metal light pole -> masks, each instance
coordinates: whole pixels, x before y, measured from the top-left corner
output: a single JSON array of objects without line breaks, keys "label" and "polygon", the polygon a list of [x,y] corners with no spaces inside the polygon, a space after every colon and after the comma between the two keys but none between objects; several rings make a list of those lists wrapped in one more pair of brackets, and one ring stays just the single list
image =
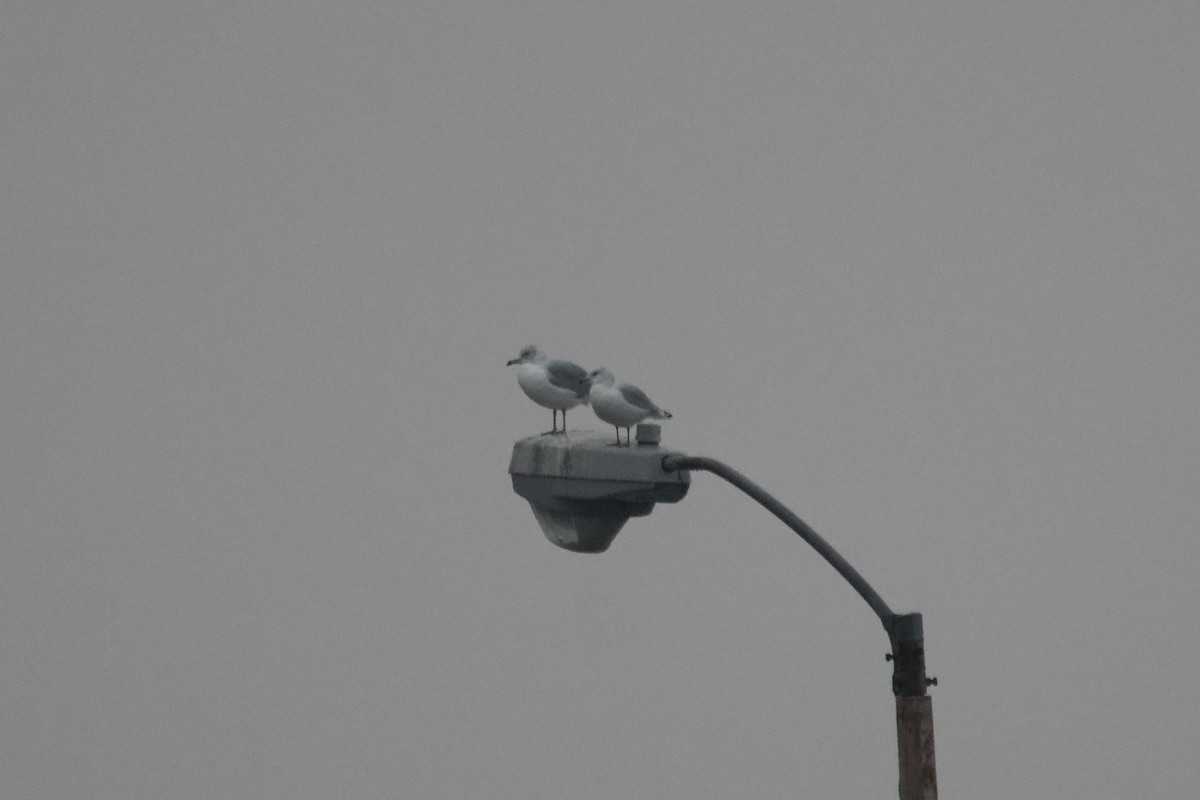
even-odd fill
[{"label": "metal light pole", "polygon": [[887,657],[894,665],[892,685],[896,706],[900,800],[937,800],[937,790],[931,698],[927,694],[927,686],[936,684],[936,679],[926,678],[922,618],[920,613],[896,614],[860,574],[826,541],[794,513],[759,485],[722,462],[710,458],[672,454],[664,457],[662,463],[663,471],[698,470],[711,472],[726,480],[761,504],[798,534],[835,568],[863,598],[880,619],[889,637],[892,651]]},{"label": "metal light pole", "polygon": [[557,546],[577,552],[598,553],[606,550],[629,517],[648,515],[658,502],[680,502],[688,492],[691,469],[717,474],[761,504],[804,539],[849,582],[877,615],[889,637],[893,667],[892,689],[896,704],[899,770],[899,795],[902,800],[937,800],[931,701],[926,688],[937,680],[926,678],[922,618],[919,613],[896,614],[858,572],[834,548],[776,498],[748,478],[720,461],[659,449],[659,425],[645,424],[637,426],[637,447],[613,448],[610,438],[582,432],[565,432],[560,436],[532,436],[515,443],[509,470],[516,493],[528,500],[546,537]]}]

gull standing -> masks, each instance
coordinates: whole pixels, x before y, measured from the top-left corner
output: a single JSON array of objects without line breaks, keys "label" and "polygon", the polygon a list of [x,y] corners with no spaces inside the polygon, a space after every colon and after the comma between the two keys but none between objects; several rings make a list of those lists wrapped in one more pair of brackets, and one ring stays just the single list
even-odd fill
[{"label": "gull standing", "polygon": [[565,413],[567,409],[589,402],[590,381],[586,370],[577,364],[567,361],[549,359],[543,351],[534,345],[529,345],[521,350],[518,357],[507,362],[508,366],[519,365],[518,383],[527,396],[539,405],[552,408],[552,430],[548,433],[557,433],[557,412],[562,410],[563,420],[562,434],[566,432]]},{"label": "gull standing", "polygon": [[630,384],[616,384],[613,374],[602,366],[588,375],[591,381],[590,399],[593,410],[600,419],[614,425],[617,431],[617,445],[621,445],[620,436],[620,427],[626,428],[626,441],[624,445],[629,446],[629,427],[647,418],[658,419],[668,419],[672,417],[671,413],[660,408],[650,400],[642,390]]}]

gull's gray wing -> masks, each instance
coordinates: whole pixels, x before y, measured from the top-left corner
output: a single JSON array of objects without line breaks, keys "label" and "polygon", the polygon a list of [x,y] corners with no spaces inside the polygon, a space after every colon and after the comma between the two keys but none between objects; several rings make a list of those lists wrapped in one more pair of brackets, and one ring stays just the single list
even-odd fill
[{"label": "gull's gray wing", "polygon": [[632,405],[649,413],[654,413],[660,410],[658,408],[642,390],[635,386],[628,384],[623,384],[618,388],[624,399]]},{"label": "gull's gray wing", "polygon": [[591,383],[586,370],[582,367],[572,362],[560,360],[552,360],[547,363],[545,368],[551,384],[559,388],[566,389],[585,399],[589,393]]}]

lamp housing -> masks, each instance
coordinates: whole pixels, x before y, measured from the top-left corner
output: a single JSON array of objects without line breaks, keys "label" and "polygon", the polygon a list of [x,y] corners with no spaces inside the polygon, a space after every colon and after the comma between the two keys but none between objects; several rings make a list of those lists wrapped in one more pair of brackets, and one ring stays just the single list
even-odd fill
[{"label": "lamp housing", "polygon": [[617,446],[613,437],[587,431],[570,431],[560,434],[542,434],[519,440],[514,445],[509,470],[515,492],[528,501],[548,541],[573,552],[597,553],[605,551],[630,517],[649,515],[657,502],[677,502],[683,499],[690,485],[690,473],[686,470],[664,472],[662,463],[665,456],[678,454],[658,447],[657,425],[639,425],[637,446]]}]

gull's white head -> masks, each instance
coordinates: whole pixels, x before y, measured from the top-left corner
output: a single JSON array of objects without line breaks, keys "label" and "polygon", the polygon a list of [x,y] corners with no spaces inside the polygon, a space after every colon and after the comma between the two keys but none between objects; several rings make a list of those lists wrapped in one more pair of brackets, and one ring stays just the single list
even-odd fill
[{"label": "gull's white head", "polygon": [[590,380],[594,384],[609,386],[613,385],[615,379],[612,373],[606,367],[601,367],[592,371],[589,375]]},{"label": "gull's white head", "polygon": [[547,360],[546,354],[535,345],[528,345],[521,350],[517,358],[512,359],[507,362],[506,367],[517,364],[536,363],[540,363]]}]

